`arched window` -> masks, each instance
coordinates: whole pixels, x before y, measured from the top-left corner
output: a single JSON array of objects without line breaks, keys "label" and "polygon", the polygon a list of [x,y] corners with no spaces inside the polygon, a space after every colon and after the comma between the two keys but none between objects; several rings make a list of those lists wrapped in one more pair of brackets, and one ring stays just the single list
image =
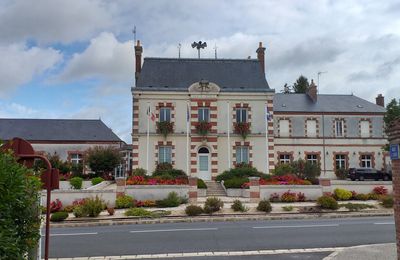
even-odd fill
[{"label": "arched window", "polygon": [[198,151],[198,153],[206,154],[210,153],[209,152],[208,148],[204,147],[201,147]]}]

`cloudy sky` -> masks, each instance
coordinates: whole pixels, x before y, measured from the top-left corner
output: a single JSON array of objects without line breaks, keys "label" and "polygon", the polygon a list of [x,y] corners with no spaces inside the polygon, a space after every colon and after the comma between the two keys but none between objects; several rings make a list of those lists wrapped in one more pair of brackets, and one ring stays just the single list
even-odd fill
[{"label": "cloudy sky", "polygon": [[318,71],[328,71],[320,77],[320,93],[355,94],[372,102],[379,92],[388,100],[400,97],[400,3],[396,1],[353,1],[349,0],[337,1],[283,1],[183,0],[148,1],[56,0],[15,1],[1,0],[0,5],[0,117],[29,118],[100,118],[123,139],[130,144],[131,112],[131,95],[130,90],[134,80],[134,57],[132,28],[136,25],[137,37],[144,45],[144,56],[178,57],[178,43],[182,45],[182,57],[196,57],[197,52],[190,47],[191,42],[201,40],[207,42],[209,47],[202,52],[202,57],[214,57],[214,47],[216,44],[219,58],[239,58],[256,57],[255,51],[260,40],[266,47],[266,75],[270,86],[280,92],[284,83],[292,84],[300,74],[316,80]]}]

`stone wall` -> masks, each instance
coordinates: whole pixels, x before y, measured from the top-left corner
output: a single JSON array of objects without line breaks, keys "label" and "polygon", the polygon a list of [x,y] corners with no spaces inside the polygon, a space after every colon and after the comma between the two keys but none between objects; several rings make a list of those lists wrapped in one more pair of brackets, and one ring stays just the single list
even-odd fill
[{"label": "stone wall", "polygon": [[170,192],[176,192],[179,196],[189,198],[188,194],[189,192],[189,185],[127,185],[125,190],[125,194],[131,196],[137,200],[160,200],[166,198]]},{"label": "stone wall", "polygon": [[[101,198],[106,202],[108,206],[115,206],[116,194],[114,190],[55,190],[51,192],[51,201],[55,201],[57,198],[61,201],[63,206],[72,205],[73,201],[84,198],[89,198],[97,196]],[[41,200],[42,205],[46,207],[46,191],[42,191]]]}]

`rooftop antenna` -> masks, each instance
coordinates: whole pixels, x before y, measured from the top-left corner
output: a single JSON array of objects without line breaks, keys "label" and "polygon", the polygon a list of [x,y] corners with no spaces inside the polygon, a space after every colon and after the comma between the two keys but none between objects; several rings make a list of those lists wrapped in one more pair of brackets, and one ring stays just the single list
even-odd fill
[{"label": "rooftop antenna", "polygon": [[178,57],[180,60],[181,56],[181,43],[179,43],[177,47],[178,49]]},{"label": "rooftop antenna", "polygon": [[319,71],[317,74],[317,93],[319,94],[320,87],[319,82],[320,84],[320,75],[324,73],[327,73],[327,71]]},{"label": "rooftop antenna", "polygon": [[217,50],[218,48],[216,44],[215,44],[214,48],[215,52],[215,59],[217,59]]},{"label": "rooftop antenna", "polygon": [[200,41],[198,42],[194,42],[191,44],[192,48],[197,48],[198,52],[198,57],[200,60],[200,49],[205,49],[203,48],[207,47],[207,43],[205,42]]},{"label": "rooftop antenna", "polygon": [[134,36],[134,44],[136,44],[136,25],[134,25],[134,30],[133,28],[132,32]]}]

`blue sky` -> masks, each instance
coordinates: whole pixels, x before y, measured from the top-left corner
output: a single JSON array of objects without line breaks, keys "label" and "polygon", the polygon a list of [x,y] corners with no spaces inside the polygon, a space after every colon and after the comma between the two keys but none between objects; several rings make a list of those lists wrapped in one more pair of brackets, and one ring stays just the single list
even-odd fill
[{"label": "blue sky", "polygon": [[137,38],[143,42],[145,56],[178,57],[177,44],[182,43],[182,57],[196,57],[197,53],[190,46],[191,41],[207,41],[209,47],[202,52],[202,57],[214,57],[214,45],[218,46],[218,58],[239,58],[256,57],[255,51],[260,40],[266,47],[266,75],[270,86],[279,92],[285,83],[292,84],[300,74],[316,80],[318,71],[328,71],[320,80],[320,93],[354,94],[370,101],[380,92],[387,100],[400,97],[400,4],[396,1],[250,1],[193,1],[161,0],[147,1],[58,0],[16,1],[2,0],[0,6],[0,117],[21,118],[100,118],[124,140],[130,144],[131,118],[131,88],[134,79],[133,26],[137,26]]}]

